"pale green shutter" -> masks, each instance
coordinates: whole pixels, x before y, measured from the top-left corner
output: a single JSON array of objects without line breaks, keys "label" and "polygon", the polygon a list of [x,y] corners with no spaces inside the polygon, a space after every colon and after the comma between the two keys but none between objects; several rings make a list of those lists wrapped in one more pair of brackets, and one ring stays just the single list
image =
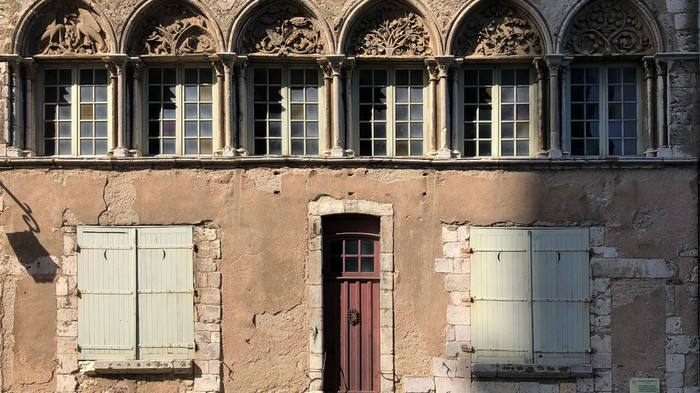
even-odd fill
[{"label": "pale green shutter", "polygon": [[528,230],[484,228],[471,228],[471,246],[474,251],[471,261],[471,293],[474,300],[471,311],[472,324],[471,331],[472,344],[475,350],[472,361],[483,363],[530,363],[532,358],[531,307],[530,300],[530,278],[529,243]]},{"label": "pale green shutter", "polygon": [[532,256],[533,320],[534,332],[533,341],[535,362],[544,364],[567,363],[582,363],[588,360],[586,355],[589,348],[589,305],[586,300],[589,296],[589,233],[587,228],[572,228],[570,229],[548,229],[532,230]]},{"label": "pale green shutter", "polygon": [[77,239],[79,248],[78,261],[78,333],[79,359],[84,360],[113,359],[117,360],[134,359],[136,354],[135,341],[135,258],[134,229],[111,227],[78,227]]},{"label": "pale green shutter", "polygon": [[193,287],[192,234],[192,227],[147,227],[138,229],[137,241],[138,253],[138,332],[139,359],[189,359],[193,357],[194,345]]}]

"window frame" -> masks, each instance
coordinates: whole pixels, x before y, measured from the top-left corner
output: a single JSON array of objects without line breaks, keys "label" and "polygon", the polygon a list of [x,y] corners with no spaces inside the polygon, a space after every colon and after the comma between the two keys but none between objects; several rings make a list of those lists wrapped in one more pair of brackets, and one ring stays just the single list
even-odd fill
[{"label": "window frame", "polygon": [[[562,113],[562,128],[565,144],[564,148],[572,157],[581,158],[607,158],[644,157],[644,123],[646,102],[649,98],[645,93],[643,71],[641,65],[636,62],[613,61],[609,62],[581,61],[571,63],[566,70],[566,93],[563,98]],[[609,140],[609,123],[608,74],[608,68],[636,68],[636,87],[637,101],[636,105],[637,141],[637,155],[611,155],[608,150]],[[574,68],[598,68],[600,81],[598,91],[599,97],[599,117],[598,121],[599,127],[599,147],[597,155],[575,155],[571,153],[572,140],[571,131],[572,118],[571,113],[572,99],[571,101],[572,85],[571,71]],[[619,121],[625,122],[624,118]]]},{"label": "window frame", "polygon": [[[210,157],[216,155],[221,144],[220,135],[221,116],[220,111],[221,105],[220,88],[215,68],[211,63],[197,62],[178,63],[168,62],[149,62],[143,67],[142,82],[141,128],[142,132],[138,133],[145,156],[158,157]],[[212,120],[212,154],[185,154],[185,120],[185,95],[185,89],[184,72],[185,68],[204,68],[211,69],[212,75]],[[176,72],[176,112],[175,153],[166,153],[154,154],[149,151],[149,112],[149,72],[150,68],[175,68]],[[162,138],[162,130],[159,138]],[[165,120],[160,117],[159,121]],[[195,120],[200,121],[199,117]]]},{"label": "window frame", "polygon": [[[367,62],[359,64],[353,69],[352,76],[352,138],[353,149],[357,157],[382,157],[415,158],[426,157],[430,151],[429,140],[429,119],[431,99],[429,95],[429,75],[423,63],[411,63],[401,64],[381,62]],[[387,154],[382,156],[374,155],[364,156],[360,154],[360,122],[359,71],[364,70],[377,70],[382,69],[387,70],[387,115],[386,119],[387,129]],[[396,70],[421,70],[423,77],[423,83],[422,92],[423,96],[422,105],[423,109],[422,114],[423,133],[422,142],[422,154],[415,156],[408,155],[404,156],[395,155],[396,145],[396,98]],[[409,143],[411,139],[409,129]]]},{"label": "window frame", "polygon": [[[451,114],[456,117],[458,126],[456,131],[459,150],[463,158],[476,159],[490,159],[494,158],[523,159],[531,158],[536,155],[538,123],[542,121],[537,115],[538,102],[541,98],[538,93],[536,86],[536,72],[530,64],[498,64],[489,63],[485,64],[464,64],[459,69],[459,76],[457,104],[458,112]],[[501,151],[501,121],[501,107],[502,103],[501,98],[501,70],[509,70],[524,69],[528,69],[529,79],[529,125],[528,148],[529,154],[525,156],[502,156]],[[465,117],[464,113],[465,101],[465,80],[464,73],[469,70],[477,71],[488,69],[493,71],[492,94],[491,147],[492,154],[488,156],[464,156],[465,134]],[[509,139],[517,140],[515,136],[517,131],[514,126],[514,137]],[[497,97],[493,92],[493,90],[497,90]],[[499,102],[494,102],[496,96]],[[478,137],[478,127],[476,131]],[[474,140],[478,143],[478,138]]]},{"label": "window frame", "polygon": [[[245,120],[248,149],[251,155],[258,156],[296,156],[300,157],[315,156],[321,156],[327,141],[325,133],[326,123],[326,109],[327,101],[325,91],[324,75],[321,68],[318,64],[304,61],[276,63],[269,61],[252,61],[246,68],[247,108],[248,108]],[[291,125],[292,121],[291,116],[291,69],[313,69],[317,71],[318,79],[318,97],[317,101],[318,109],[318,153],[299,155],[291,153]],[[281,134],[282,154],[270,154],[268,144],[268,151],[262,154],[255,151],[255,114],[254,109],[255,103],[254,86],[255,88],[254,73],[255,69],[281,69],[281,77],[282,114],[280,120],[282,124]],[[311,101],[303,101],[304,106]],[[265,136],[265,140],[269,141],[269,136]],[[304,122],[308,121],[305,114]],[[304,140],[312,139],[305,136]],[[269,80],[266,86],[270,87]]]},{"label": "window frame", "polygon": [[[114,116],[114,93],[116,88],[109,67],[104,62],[82,62],[78,64],[69,61],[66,65],[51,61],[41,66],[36,73],[36,86],[34,90],[36,95],[36,101],[33,106],[35,110],[35,130],[34,147],[38,156],[57,157],[105,157],[111,152],[113,144]],[[88,70],[104,69],[107,73],[107,120],[107,151],[104,155],[98,154],[80,154],[80,104],[80,70]],[[47,155],[45,147],[46,140],[44,123],[45,89],[45,70],[64,70],[69,68],[71,72],[71,120],[71,155],[57,154]],[[93,127],[93,141],[95,139]],[[96,119],[92,118],[93,124]],[[59,133],[58,128],[55,135]],[[90,103],[95,104],[94,100]]]}]

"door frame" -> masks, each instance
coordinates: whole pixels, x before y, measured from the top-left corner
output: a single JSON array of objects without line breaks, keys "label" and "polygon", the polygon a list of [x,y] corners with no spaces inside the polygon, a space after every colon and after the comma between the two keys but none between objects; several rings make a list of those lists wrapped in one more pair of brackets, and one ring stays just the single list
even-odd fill
[{"label": "door frame", "polygon": [[308,229],[307,283],[309,287],[309,393],[322,393],[324,360],[323,321],[323,284],[322,217],[331,215],[360,214],[380,217],[380,249],[379,274],[380,280],[379,309],[380,385],[382,393],[391,393],[395,392],[394,351],[394,308],[393,293],[394,289],[393,228],[393,205],[369,201],[347,200],[337,200],[330,198],[323,198],[318,201],[310,202],[307,219]]}]

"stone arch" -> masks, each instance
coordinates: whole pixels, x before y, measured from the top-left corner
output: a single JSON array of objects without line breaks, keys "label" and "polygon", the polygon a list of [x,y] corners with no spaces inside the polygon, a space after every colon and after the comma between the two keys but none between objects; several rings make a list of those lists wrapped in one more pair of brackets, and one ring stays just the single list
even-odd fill
[{"label": "stone arch", "polygon": [[663,51],[663,41],[661,31],[651,12],[640,2],[632,0],[591,0],[577,5],[572,8],[565,19],[557,45],[557,52],[574,55],[591,55],[595,56],[614,55],[648,55]]},{"label": "stone arch", "polygon": [[332,31],[327,22],[328,18],[325,13],[310,2],[255,0],[247,5],[235,20],[230,35],[229,50],[241,54],[259,54],[285,56],[292,55],[329,54],[334,52],[334,44]]},{"label": "stone arch", "polygon": [[[343,54],[351,56],[385,57],[400,56],[423,57],[443,54],[443,47],[439,28],[431,12],[421,3],[414,0],[366,0],[358,3],[348,11],[343,25],[340,30],[339,51]],[[395,36],[394,32],[400,32],[400,36]]]},{"label": "stone arch", "polygon": [[131,56],[148,55],[173,55],[177,56],[215,53],[220,51],[225,47],[222,33],[211,10],[199,2],[187,0],[149,0],[142,3],[128,18],[128,22],[123,33],[121,43],[121,51]]},{"label": "stone arch", "polygon": [[449,54],[453,54],[458,57],[475,56],[483,56],[494,57],[498,56],[541,55],[552,52],[552,42],[550,33],[546,23],[535,7],[523,1],[509,1],[496,3],[485,1],[480,1],[468,5],[462,10],[452,24],[449,32],[446,46]]},{"label": "stone arch", "polygon": [[12,52],[24,56],[45,55],[49,56],[80,55],[93,55],[113,53],[116,48],[116,36],[113,28],[107,19],[103,18],[104,12],[93,1],[73,0],[41,0],[34,3],[21,17],[13,37],[13,45]]}]

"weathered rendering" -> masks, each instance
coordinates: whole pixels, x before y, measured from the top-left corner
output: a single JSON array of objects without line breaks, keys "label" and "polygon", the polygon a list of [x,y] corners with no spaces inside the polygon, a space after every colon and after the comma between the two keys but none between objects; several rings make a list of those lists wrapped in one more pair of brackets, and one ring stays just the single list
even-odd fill
[{"label": "weathered rendering", "polygon": [[532,393],[644,392],[697,393],[700,387],[698,292],[699,25],[698,0],[508,0],[364,0],[360,1],[296,0],[211,1],[7,0],[0,2],[0,301],[0,378],[3,392],[279,392]]}]

